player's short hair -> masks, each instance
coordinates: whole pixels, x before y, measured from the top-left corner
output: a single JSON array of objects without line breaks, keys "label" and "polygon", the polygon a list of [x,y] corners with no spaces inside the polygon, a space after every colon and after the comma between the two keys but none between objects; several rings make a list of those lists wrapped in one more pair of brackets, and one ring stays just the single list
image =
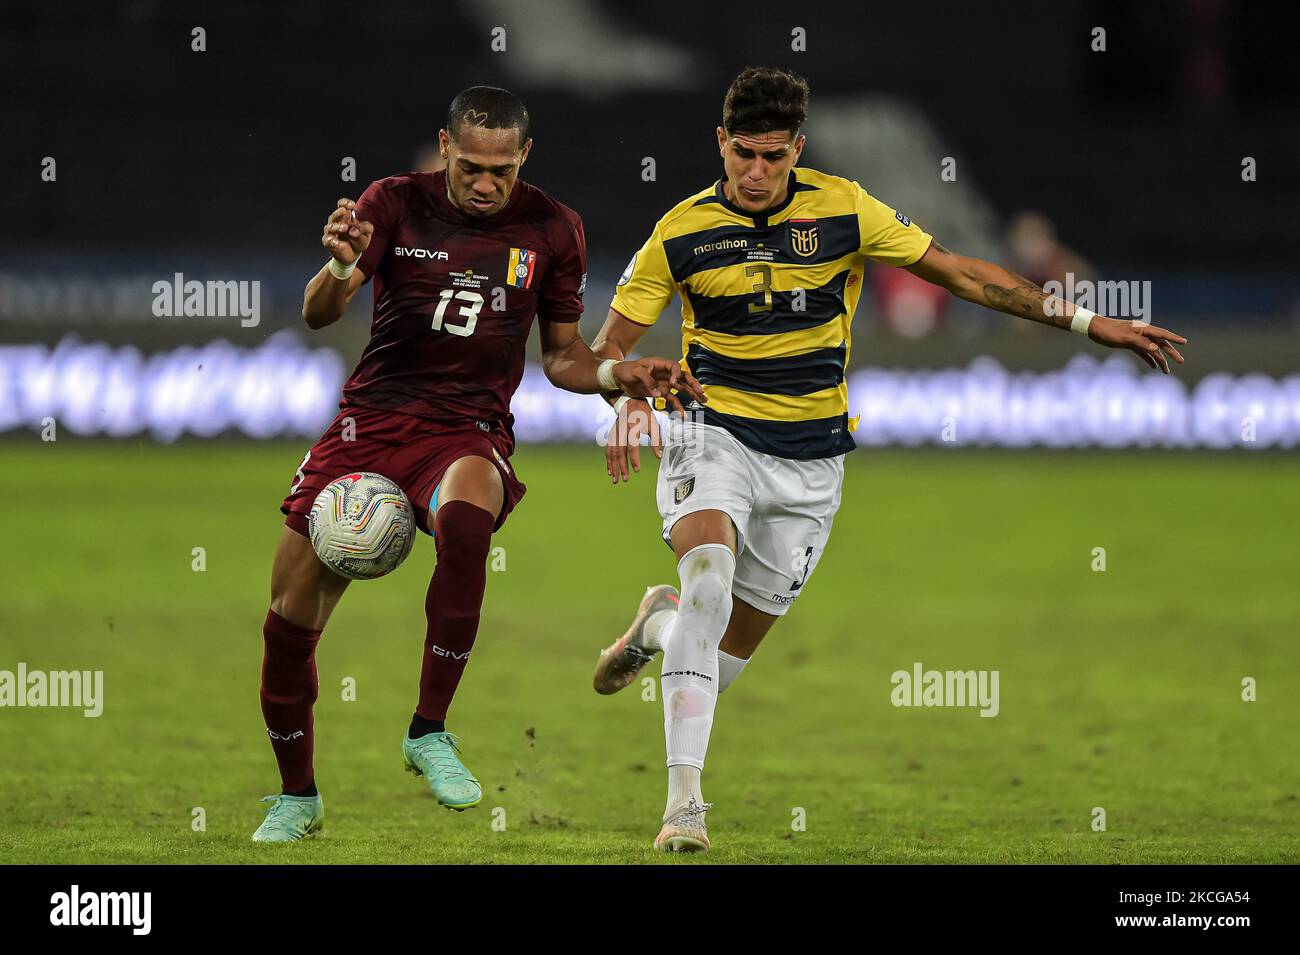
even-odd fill
[{"label": "player's short hair", "polygon": [[742,133],[759,133],[789,129],[794,139],[806,120],[810,91],[808,83],[800,76],[788,71],[766,67],[747,67],[733,80],[725,96],[723,110],[723,127],[729,134]]},{"label": "player's short hair", "polygon": [[519,98],[506,89],[488,86],[473,86],[458,93],[449,106],[446,129],[451,139],[457,139],[462,129],[468,125],[491,129],[517,128],[519,132],[519,142],[521,146],[527,141],[530,130],[530,117],[527,109]]}]

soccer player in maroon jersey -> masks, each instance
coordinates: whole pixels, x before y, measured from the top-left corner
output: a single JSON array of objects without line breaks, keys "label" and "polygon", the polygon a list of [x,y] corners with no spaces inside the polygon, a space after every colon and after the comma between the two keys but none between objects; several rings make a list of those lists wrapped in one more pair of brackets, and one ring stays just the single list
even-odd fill
[{"label": "soccer player in maroon jersey", "polygon": [[307,537],[307,515],[318,492],[337,477],[356,471],[380,472],[404,488],[422,529],[434,535],[437,560],[425,601],[427,624],[418,702],[402,747],[407,768],[424,777],[440,803],[458,811],[479,803],[483,789],[463,764],[443,722],[476,637],[491,538],[526,491],[508,462],[514,447],[509,402],[523,375],[525,345],[535,314],[539,319],[545,374],[559,388],[586,394],[621,390],[630,396],[675,399],[674,389],[702,401],[700,385],[674,360],[600,361],[577,334],[586,276],[584,232],[578,214],[517,177],[532,147],[527,109],[512,93],[493,87],[473,87],[456,95],[438,139],[446,170],[395,176],[371,184],[357,202],[342,198],[326,222],[322,242],[332,258],[306,286],[303,315],[309,327],[320,328],[341,318],[350,299],[366,281],[375,279],[371,338],[343,391],[340,414],[303,459],[282,509],[287,519],[273,562],[271,604],[264,626],[261,704],[283,785],[253,841],[295,841],[320,830],[324,808],[314,780],[312,707],[319,689],[313,655],[322,630],[349,582],[323,566]]}]

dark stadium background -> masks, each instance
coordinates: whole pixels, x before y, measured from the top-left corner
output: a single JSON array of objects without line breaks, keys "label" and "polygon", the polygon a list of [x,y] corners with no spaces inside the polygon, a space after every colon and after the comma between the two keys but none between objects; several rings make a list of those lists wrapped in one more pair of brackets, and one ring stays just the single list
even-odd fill
[{"label": "dark stadium background", "polygon": [[[504,84],[530,106],[536,145],[523,174],[584,216],[591,262],[583,336],[594,338],[622,268],[661,214],[720,175],[714,131],[728,80],[750,63],[794,68],[813,86],[805,165],[853,178],[955,250],[1049,278],[1151,282],[1153,322],[1187,335],[1186,363],[1167,379],[1079,337],[931,295],[900,270],[870,269],[857,311],[848,390],[863,449],[850,455],[834,536],[806,591],[720,705],[705,775],[715,862],[1296,862],[1300,669],[1296,487],[1300,485],[1300,55],[1275,3],[1224,0],[778,3],[599,0],[321,3],[8,0],[0,17],[4,231],[0,257],[0,454],[11,488],[0,574],[0,667],[99,670],[106,676],[103,718],[49,709],[0,710],[0,862],[266,862],[249,841],[276,777],[256,699],[262,623],[281,500],[367,338],[370,289],[335,326],[311,333],[300,318],[302,287],[325,261],[319,233],[337,198],[415,166],[461,87]],[[591,693],[591,665],[649,583],[674,579],[653,501],[653,462],[629,486],[610,489],[598,440],[603,403],[551,389],[533,369],[515,401],[518,470],[529,494],[496,538],[510,569],[490,575],[479,640],[450,724],[510,829],[490,830],[488,812],[432,815],[423,785],[400,772],[396,743],[410,711],[434,547],[425,538],[391,577],[349,589],[320,646],[319,768],[332,834],[288,860],[323,862],[647,862],[662,803],[660,704]],[[889,675],[916,663],[1001,671],[1000,716],[894,707]],[[151,286],[174,277],[261,283],[261,318],[154,316]],[[644,339],[644,354],[680,353],[676,304]],[[791,831],[791,808],[807,808],[808,831]],[[356,159],[356,182],[340,181],[343,158]],[[340,680],[356,679],[357,699],[340,700]],[[193,28],[206,30],[206,52],[191,51]]]},{"label": "dark stadium background", "polygon": [[[1,144],[11,238],[0,272],[48,277],[186,274],[261,279],[270,310],[256,330],[220,329],[244,345],[297,321],[302,285],[321,260],[317,228],[339,194],[357,195],[370,180],[412,168],[418,148],[435,137],[451,94],[471,83],[505,84],[523,96],[533,114],[536,146],[524,175],[580,211],[586,222],[592,273],[584,331],[592,335],[604,315],[613,279],[663,210],[717,178],[720,166],[712,140],[726,83],[744,64],[771,63],[803,71],[814,90],[806,163],[859,179],[959,251],[998,257],[1006,248],[954,232],[937,173],[942,155],[957,158],[959,183],[987,205],[989,222],[980,239],[999,238],[1016,212],[1035,209],[1104,277],[1153,279],[1159,321],[1193,331],[1202,354],[1213,345],[1216,370],[1287,372],[1296,333],[1300,235],[1300,69],[1290,34],[1275,28],[1274,6],[1261,2],[1086,2],[907,5],[755,2],[739,7],[668,0],[652,3],[368,3],[362,8],[290,2],[48,4],[18,0],[7,5],[1,45],[9,114]],[[858,312],[856,362],[945,364],[964,361],[987,346],[1013,367],[1056,367],[1075,347],[1065,336],[1027,334],[1013,322],[950,309],[938,333],[913,341],[879,332],[869,293]],[[856,100],[897,104],[936,132],[939,141],[921,184],[887,190],[890,150],[879,146],[853,168],[819,148],[819,106]],[[72,329],[113,344],[164,345],[205,340],[213,325],[164,320],[123,322],[24,317],[22,300],[0,310],[3,342],[53,341]],[[316,338],[354,352],[364,334],[365,294],[353,320]],[[1106,53],[1091,52],[1088,32],[1098,24],[1108,29]],[[58,159],[58,183],[38,178],[43,156]],[[507,27],[507,52],[490,50],[492,25]],[[207,53],[190,52],[190,29],[207,29]],[[340,183],[340,160],[357,159],[357,183]],[[1241,159],[1257,158],[1258,181],[1241,182]],[[791,52],[791,29],[807,30],[807,52]],[[646,345],[673,348],[667,321]],[[641,161],[656,158],[657,181],[641,181]],[[1180,372],[1191,379],[1211,370],[1202,359]]]}]

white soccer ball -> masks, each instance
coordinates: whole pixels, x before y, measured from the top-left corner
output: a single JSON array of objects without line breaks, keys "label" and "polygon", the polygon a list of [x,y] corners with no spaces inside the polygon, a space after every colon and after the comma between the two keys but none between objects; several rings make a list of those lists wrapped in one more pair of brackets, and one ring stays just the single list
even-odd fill
[{"label": "white soccer ball", "polygon": [[412,549],[416,529],[413,509],[402,489],[388,478],[374,472],[356,472],[336,479],[324,488],[314,501],[308,517],[309,537],[321,561],[334,572],[354,580],[374,579],[390,573],[404,561]]}]

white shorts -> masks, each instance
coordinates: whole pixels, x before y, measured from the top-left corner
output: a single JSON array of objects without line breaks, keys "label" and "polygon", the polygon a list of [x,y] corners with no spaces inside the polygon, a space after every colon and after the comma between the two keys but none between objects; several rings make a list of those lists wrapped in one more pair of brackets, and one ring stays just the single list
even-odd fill
[{"label": "white shorts", "polygon": [[723,428],[674,418],[665,430],[665,453],[658,472],[657,501],[663,521],[663,539],[671,544],[671,528],[681,518],[701,510],[718,510],[729,514],[738,534],[733,594],[762,612],[782,616],[801,593],[824,551],[841,498],[844,456],[804,461],[783,458],[749,449]]}]

